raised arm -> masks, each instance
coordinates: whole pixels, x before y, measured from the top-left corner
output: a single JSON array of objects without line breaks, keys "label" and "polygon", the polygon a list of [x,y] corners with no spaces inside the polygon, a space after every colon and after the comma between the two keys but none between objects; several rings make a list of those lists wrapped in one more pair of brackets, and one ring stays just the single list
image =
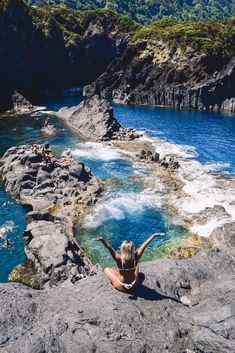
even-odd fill
[{"label": "raised arm", "polygon": [[120,254],[116,252],[112,246],[102,237],[97,237],[99,238],[95,238],[94,240],[99,241],[108,249],[111,255],[115,261],[121,260],[120,259]]},{"label": "raised arm", "polygon": [[152,240],[156,237],[162,235],[159,233],[155,233],[149,237],[138,249],[136,252],[137,256],[138,261],[143,254],[146,248]]}]

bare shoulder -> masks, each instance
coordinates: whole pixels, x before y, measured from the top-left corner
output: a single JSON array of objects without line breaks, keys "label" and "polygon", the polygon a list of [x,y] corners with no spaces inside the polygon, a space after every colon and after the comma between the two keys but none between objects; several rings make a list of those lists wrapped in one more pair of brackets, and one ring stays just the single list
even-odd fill
[{"label": "bare shoulder", "polygon": [[121,257],[120,253],[116,252],[116,261],[121,261]]}]

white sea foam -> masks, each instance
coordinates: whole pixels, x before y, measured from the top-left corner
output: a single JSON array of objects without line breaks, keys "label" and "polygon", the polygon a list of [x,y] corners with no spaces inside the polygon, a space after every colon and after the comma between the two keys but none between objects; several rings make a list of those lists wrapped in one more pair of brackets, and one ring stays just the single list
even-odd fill
[{"label": "white sea foam", "polygon": [[35,112],[40,111],[44,111],[42,112],[46,111],[47,107],[43,106],[39,106],[34,109]]},{"label": "white sea foam", "polygon": [[85,142],[87,143],[79,143],[76,148],[71,151],[74,156],[88,158],[92,160],[110,161],[113,160],[121,159],[123,158],[123,154],[119,150],[115,149],[108,145],[105,145],[101,143],[89,142]]},{"label": "white sea foam", "polygon": [[125,219],[127,214],[139,214],[143,212],[145,208],[150,207],[161,207],[162,203],[161,202],[162,195],[154,190],[152,189],[146,189],[139,193],[132,192],[128,193],[120,193],[116,195],[110,194],[106,201],[100,203],[96,205],[94,212],[90,215],[86,217],[85,222],[85,227],[90,228],[95,228],[99,226],[106,221],[112,219],[118,220]]},{"label": "white sea foam", "polygon": [[[175,144],[171,149],[168,142],[167,144],[163,141],[162,146],[166,147],[165,156],[172,150],[173,153],[179,161],[180,165],[177,175],[184,185],[183,190],[185,194],[185,197],[173,198],[174,204],[178,209],[180,214],[192,221],[191,231],[201,236],[208,237],[214,229],[232,220],[235,220],[235,206],[230,203],[235,202],[235,191],[231,181],[226,180],[223,176],[216,175],[214,172],[222,169],[228,166],[228,164],[219,163],[203,164],[192,158],[197,155],[195,150],[191,149],[187,146],[183,147]],[[194,221],[195,214],[202,211],[207,207],[213,208],[216,205],[220,205],[224,207],[229,216],[221,218],[208,219],[207,223],[202,225]],[[162,145],[159,141],[157,145]],[[156,150],[161,152],[161,148]]]},{"label": "white sea foam", "polygon": [[229,221],[229,219],[225,217],[220,219],[214,217],[214,218],[210,220],[206,223],[204,224],[200,224],[196,223],[191,227],[191,231],[196,234],[202,237],[206,237],[205,238],[209,237],[212,232],[218,227],[222,226],[223,225]]},{"label": "white sea foam", "polygon": [[184,145],[176,144],[172,142],[155,138],[150,138],[145,135],[144,136],[140,138],[140,140],[153,143],[153,144],[156,148],[156,150],[160,155],[161,159],[170,155],[171,155],[175,156],[179,158],[194,158],[198,156],[197,152],[195,148],[195,147],[188,145]]},{"label": "white sea foam", "polygon": [[14,222],[12,221],[6,221],[0,228],[0,238],[6,238],[4,237],[8,234],[7,233],[12,231],[14,227]]},{"label": "white sea foam", "polygon": [[[180,162],[180,167],[177,173],[178,178],[182,181],[184,185],[183,190],[186,196],[182,197],[173,196],[170,201],[179,211],[182,216],[192,222],[191,231],[201,236],[208,237],[214,229],[232,220],[235,220],[235,207],[234,203],[235,199],[235,193],[234,184],[230,181],[226,180],[223,176],[215,175],[214,171],[220,171],[229,166],[229,163],[211,163],[203,164],[194,159],[199,155],[194,147],[185,145],[181,145],[168,141],[161,140],[157,138],[152,139],[144,135],[141,139],[144,141],[153,143],[161,158],[169,156],[174,156]],[[227,216],[208,219],[208,222],[203,225],[193,219],[198,212],[202,212],[207,206],[212,208],[216,205],[221,205],[229,215]]]}]

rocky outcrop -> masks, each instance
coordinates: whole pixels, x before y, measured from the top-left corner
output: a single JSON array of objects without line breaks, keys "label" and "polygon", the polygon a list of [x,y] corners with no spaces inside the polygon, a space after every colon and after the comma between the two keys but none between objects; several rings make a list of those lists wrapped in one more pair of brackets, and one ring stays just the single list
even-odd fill
[{"label": "rocky outcrop", "polygon": [[14,91],[12,95],[12,97],[13,107],[14,111],[19,112],[31,112],[38,108],[38,107],[33,106],[25,97],[18,92],[16,91]]},{"label": "rocky outcrop", "polygon": [[116,59],[110,64],[105,73],[96,80],[97,85],[105,97],[112,98],[115,102],[124,104],[151,105],[165,106],[177,108],[186,108],[202,110],[223,110],[234,112],[235,110],[234,102],[235,98],[235,57],[223,65],[216,63],[216,59],[211,58],[191,50],[183,54],[180,49],[173,53],[166,42],[157,36],[154,40],[154,47],[145,42],[140,45],[130,45],[121,57]]},{"label": "rocky outcrop", "polygon": [[68,353],[73,352],[122,353],[126,352],[135,353],[183,353],[202,353],[206,352],[221,353],[233,353],[235,348],[234,315],[234,260],[227,252],[208,252],[202,252],[191,260],[179,261],[166,259],[140,265],[142,271],[140,288],[132,295],[118,292],[111,286],[100,271],[93,277],[87,277],[74,284],[38,291],[16,284],[0,285],[0,351],[7,353],[15,351],[25,353],[41,352]]},{"label": "rocky outcrop", "polygon": [[124,128],[116,119],[113,115],[113,111],[108,101],[100,96],[99,92],[94,91],[92,95],[91,90],[87,86],[84,91],[86,95],[85,96],[85,100],[83,101],[77,106],[67,109],[68,108],[63,108],[58,111],[56,115],[61,118],[65,120],[68,124],[77,129],[82,136],[91,140],[96,141],[123,140],[132,140],[140,135],[135,133],[133,129],[129,128]]},{"label": "rocky outcrop", "polygon": [[157,153],[155,148],[150,144],[146,144],[148,143],[142,145],[142,148],[140,152],[136,154],[136,157],[141,160],[152,162],[159,162],[160,157],[159,153]]},{"label": "rocky outcrop", "polygon": [[83,259],[84,255],[74,240],[72,228],[75,208],[77,214],[82,205],[92,204],[96,199],[102,188],[99,181],[84,164],[75,162],[67,164],[57,161],[55,157],[51,153],[51,161],[46,164],[43,160],[42,146],[39,146],[37,152],[33,152],[32,147],[26,144],[25,146],[13,147],[6,152],[1,160],[0,174],[7,191],[18,201],[22,204],[30,207],[34,211],[27,214],[28,225],[24,233],[25,252],[29,260],[34,265],[35,271],[34,278],[30,281],[33,287],[40,288],[63,282],[68,279],[75,280],[79,278],[79,273],[83,276],[90,272],[89,261],[85,263]]}]

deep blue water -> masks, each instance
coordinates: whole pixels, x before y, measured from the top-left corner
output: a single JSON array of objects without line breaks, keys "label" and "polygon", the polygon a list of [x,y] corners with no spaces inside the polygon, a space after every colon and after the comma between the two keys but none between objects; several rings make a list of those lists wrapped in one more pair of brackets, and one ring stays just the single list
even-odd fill
[{"label": "deep blue water", "polygon": [[[146,237],[156,231],[165,232],[165,236],[154,241],[146,253],[145,259],[158,258],[167,245],[187,236],[185,229],[171,221],[165,210],[161,206],[155,207],[142,196],[143,188],[137,174],[149,173],[145,170],[140,170],[122,155],[108,149],[100,149],[99,145],[84,142],[61,121],[52,117],[50,119],[60,130],[57,136],[50,138],[43,136],[41,130],[46,116],[43,112],[37,114],[12,117],[6,116],[0,116],[0,156],[10,146],[28,143],[40,143],[47,142],[51,143],[55,152],[59,155],[67,148],[71,149],[76,159],[84,161],[97,176],[106,179],[111,177],[113,181],[101,204],[98,203],[93,219],[82,229],[77,230],[84,248],[88,251],[95,262],[99,262],[103,266],[110,264],[110,259],[100,244],[91,240],[94,236],[104,235],[117,250],[124,239],[131,238],[138,247]],[[179,144],[193,146],[197,154],[197,159],[203,163],[227,163],[221,170],[235,175],[235,116],[229,114],[186,111],[179,111],[170,109],[129,106],[113,105],[115,117],[124,125],[147,131],[149,136],[156,137]],[[0,228],[5,225],[11,225],[6,235],[14,243],[10,249],[2,248],[0,243],[0,281],[6,281],[8,275],[15,265],[24,261],[25,257],[23,249],[22,234],[25,227],[25,209],[13,202],[9,207],[0,207]],[[79,103],[81,97],[58,98],[46,104],[49,110],[56,110],[63,106],[71,106]],[[0,205],[7,200],[12,200],[0,187]]]},{"label": "deep blue water", "polygon": [[114,109],[115,115],[119,121],[126,126],[147,131],[149,136],[158,138],[168,140],[181,145],[189,145],[195,147],[198,155],[197,159],[203,163],[228,163],[228,167],[223,167],[222,170],[231,173],[235,176],[235,114],[225,113],[203,112],[157,108],[142,107],[132,106],[114,105]]}]

